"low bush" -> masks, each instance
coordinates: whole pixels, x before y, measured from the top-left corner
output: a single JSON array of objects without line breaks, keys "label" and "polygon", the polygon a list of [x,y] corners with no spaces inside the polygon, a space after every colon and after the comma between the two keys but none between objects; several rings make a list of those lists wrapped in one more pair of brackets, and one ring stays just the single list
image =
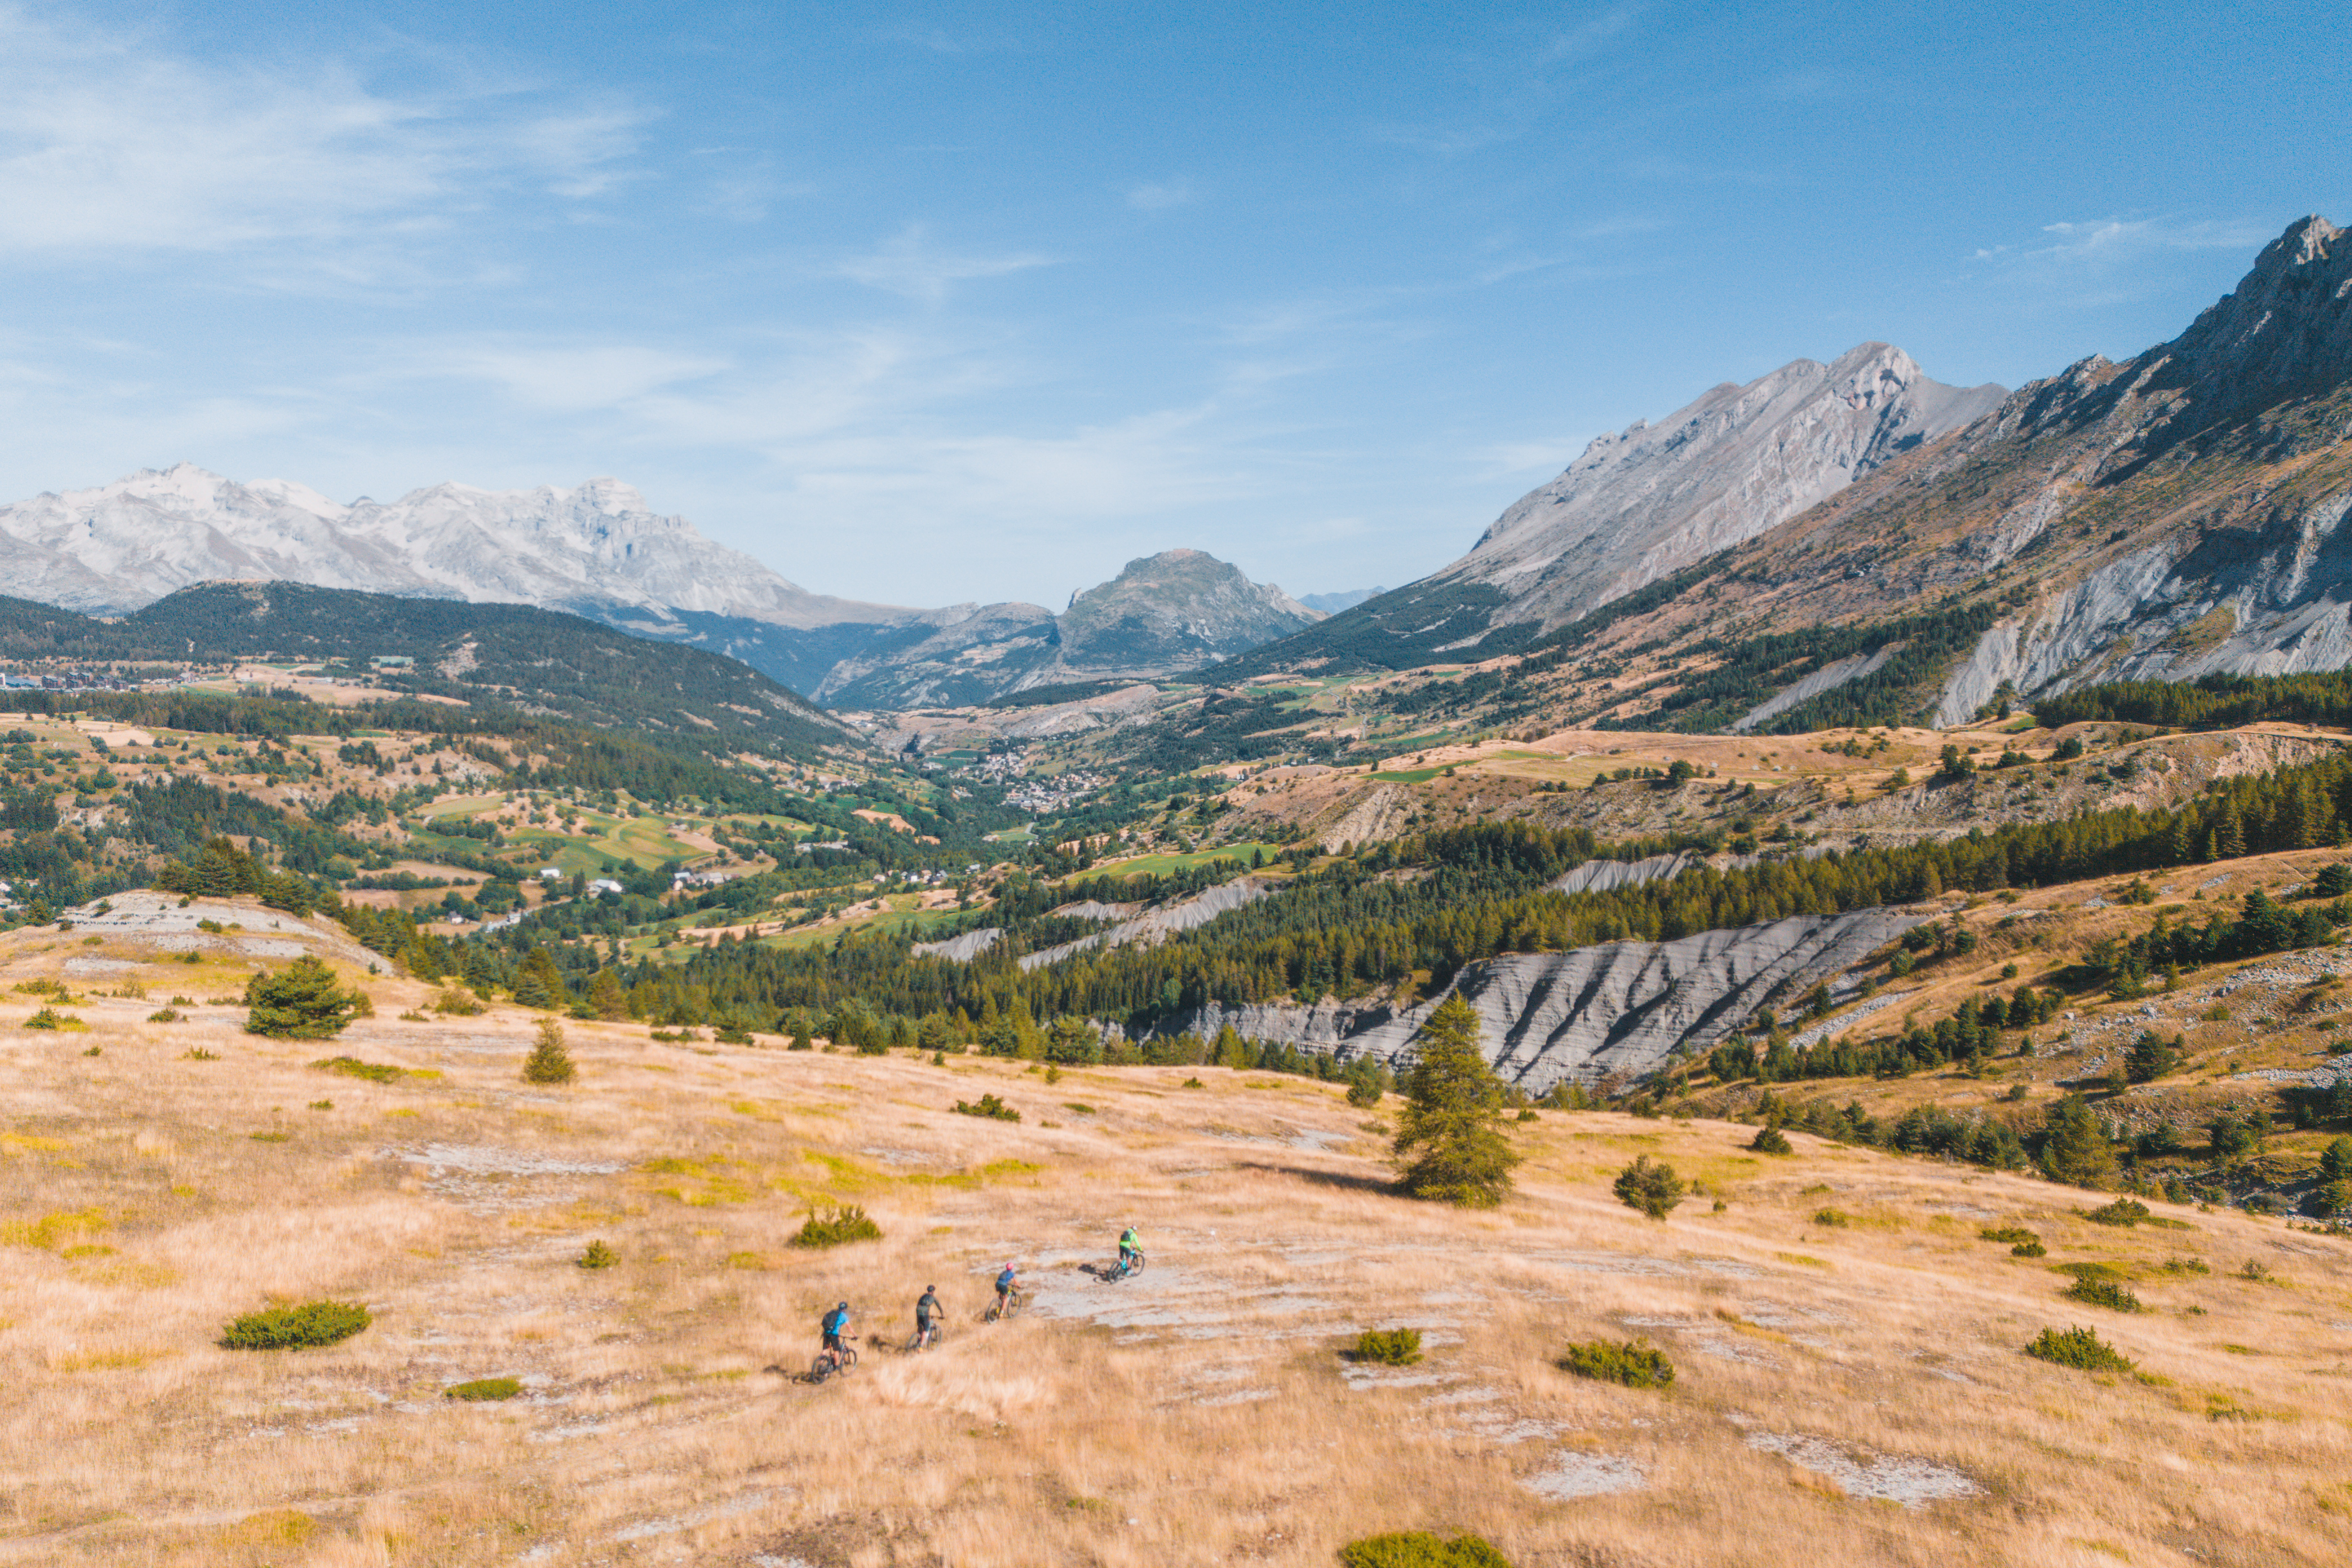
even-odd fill
[{"label": "low bush", "polygon": [[1826,1207],[1817,1211],[1811,1217],[1814,1225],[1827,1228],[1843,1228],[1851,1226],[1852,1216],[1833,1207]]},{"label": "low bush", "polygon": [[305,954],[279,971],[252,975],[242,999],[249,1010],[245,1027],[247,1033],[280,1038],[323,1039],[341,1031],[360,1010],[362,995],[341,986],[333,971],[314,955]]},{"label": "low bush", "polygon": [[26,1020],[24,1026],[32,1029],[52,1031],[76,1032],[87,1030],[88,1025],[77,1016],[60,1014],[51,1007],[44,1006]]},{"label": "low bush", "polygon": [[504,1401],[517,1396],[521,1391],[521,1384],[513,1377],[498,1377],[475,1380],[453,1385],[444,1390],[444,1398],[470,1402]]},{"label": "low bush", "polygon": [[314,1069],[379,1083],[391,1083],[409,1075],[408,1070],[389,1064],[374,1063],[348,1056],[314,1060],[309,1065]]},{"label": "low bush", "polygon": [[1979,1229],[1980,1239],[1990,1242],[2011,1244],[2021,1244],[2040,1241],[2038,1234],[2022,1226],[1993,1227]]},{"label": "low bush", "polygon": [[147,1021],[152,1023],[166,1024],[181,1021],[183,1015],[173,1007],[166,1006],[150,1015]]},{"label": "low bush", "polygon": [[1664,1221],[1672,1209],[1681,1202],[1686,1188],[1671,1165],[1653,1161],[1645,1154],[1621,1171],[1612,1186],[1619,1201],[1657,1221]]},{"label": "low bush", "polygon": [[2059,1365],[2092,1372],[2131,1372],[2136,1364],[2100,1339],[2094,1330],[2078,1327],[2063,1331],[2046,1329],[2022,1351],[2026,1355]]},{"label": "low bush", "polygon": [[827,1247],[858,1241],[881,1239],[883,1234],[877,1224],[858,1205],[839,1207],[822,1216],[813,1209],[803,1226],[791,1239],[791,1246],[806,1248]]},{"label": "low bush", "polygon": [[319,1300],[298,1305],[274,1308],[240,1317],[228,1325],[220,1342],[223,1348],[247,1350],[299,1349],[331,1345],[369,1328],[373,1318],[362,1304]]},{"label": "low bush", "polygon": [[1007,1105],[995,1093],[984,1093],[976,1103],[958,1100],[952,1108],[954,1113],[1015,1122],[1021,1121],[1021,1114],[1017,1110]]},{"label": "low bush", "polygon": [[1618,1342],[1596,1341],[1569,1344],[1558,1365],[1577,1375],[1633,1387],[1664,1387],[1672,1384],[1675,1372],[1664,1352],[1641,1341]]},{"label": "low bush", "polygon": [[2079,1212],[2082,1217],[2092,1223],[2107,1226],[2131,1227],[2151,1217],[2151,1211],[2143,1204],[2130,1198],[2120,1198],[2097,1209]]},{"label": "low bush", "polygon": [[1760,1130],[1747,1147],[1753,1152],[1771,1155],[1789,1155],[1794,1152],[1793,1147],[1778,1127],[1768,1125]]},{"label": "low bush", "polygon": [[2018,1243],[2011,1247],[2011,1256],[2025,1258],[2036,1258],[2047,1256],[2047,1248],[2039,1239],[2035,1238]]},{"label": "low bush", "polygon": [[1389,1331],[1364,1331],[1351,1348],[1344,1353],[1351,1361],[1394,1366],[1411,1365],[1422,1360],[1422,1336],[1418,1330],[1406,1328]]},{"label": "low bush", "polygon": [[538,1022],[536,1042],[523,1067],[521,1077],[528,1082],[544,1085],[565,1083],[575,1078],[575,1068],[566,1050],[563,1031],[553,1018],[542,1018]]},{"label": "low bush", "polygon": [[2146,1310],[2136,1295],[2116,1279],[2095,1276],[2077,1278],[2063,1294],[2065,1299],[2119,1311],[2136,1313]]},{"label": "low bush", "polygon": [[1342,1547],[1338,1557],[1342,1568],[1512,1568],[1508,1560],[1482,1538],[1464,1534],[1448,1541],[1426,1532],[1415,1531],[1373,1536]]},{"label": "low bush", "polygon": [[429,1005],[433,1011],[446,1016],[479,1016],[486,1011],[484,1004],[468,993],[456,987],[447,987],[438,994]]},{"label": "low bush", "polygon": [[576,1262],[577,1267],[588,1269],[600,1269],[615,1266],[619,1260],[618,1253],[602,1239],[593,1239]]}]

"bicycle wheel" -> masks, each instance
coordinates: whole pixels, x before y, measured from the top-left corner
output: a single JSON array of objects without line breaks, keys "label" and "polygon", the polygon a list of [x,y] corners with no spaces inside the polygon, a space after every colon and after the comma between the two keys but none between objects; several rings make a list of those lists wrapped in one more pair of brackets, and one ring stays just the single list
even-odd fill
[{"label": "bicycle wheel", "polygon": [[822,1384],[836,1369],[836,1361],[830,1352],[821,1353],[813,1361],[807,1380],[814,1384]]}]

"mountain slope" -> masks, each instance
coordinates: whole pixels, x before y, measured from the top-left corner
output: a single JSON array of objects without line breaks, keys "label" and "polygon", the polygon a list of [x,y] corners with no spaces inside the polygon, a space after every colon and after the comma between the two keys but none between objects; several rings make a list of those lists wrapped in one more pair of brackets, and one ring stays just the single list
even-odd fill
[{"label": "mountain slope", "polygon": [[[511,704],[599,726],[688,737],[694,742],[807,755],[851,739],[838,723],[774,680],[718,654],[637,638],[582,617],[530,607],[374,595],[278,582],[205,584],[175,592],[119,620],[103,620],[19,599],[0,598],[0,659],[34,664],[45,661],[216,664],[271,656],[337,665],[373,685],[417,693]],[[369,668],[378,657],[411,659],[409,670]]]},{"label": "mountain slope", "polygon": [[1601,436],[1557,479],[1512,504],[1463,558],[1404,588],[1375,597],[1300,637],[1256,651],[1236,673],[1326,660],[1402,668],[1452,655],[1468,659],[1501,653],[1785,521],[1900,455],[1940,437],[1998,407],[2006,393],[1996,385],[1956,389],[1930,380],[1900,348],[1867,342],[1826,365],[1801,359],[1745,385],[1720,384],[1654,426],[1640,420],[1621,434]]},{"label": "mountain slope", "polygon": [[[1587,671],[1643,643],[1664,646],[1636,659],[1624,682],[1663,701],[1712,668],[1771,665],[1724,699],[1762,697],[1822,668],[1832,635],[1843,658],[1899,639],[1870,632],[1906,615],[1968,634],[1925,669],[1914,664],[1877,712],[1961,720],[2008,685],[2021,694],[2063,691],[2097,680],[2337,669],[2352,660],[2352,543],[2339,535],[2352,494],[2352,244],[2326,219],[2309,217],[2264,248],[2243,281],[2176,338],[2118,365],[2095,356],[2013,394],[1995,415],[1943,441],[1899,458],[1811,510],[1713,559],[1658,604],[1562,648]],[[1853,705],[1861,679],[1774,721],[1801,728],[1831,702]]]}]

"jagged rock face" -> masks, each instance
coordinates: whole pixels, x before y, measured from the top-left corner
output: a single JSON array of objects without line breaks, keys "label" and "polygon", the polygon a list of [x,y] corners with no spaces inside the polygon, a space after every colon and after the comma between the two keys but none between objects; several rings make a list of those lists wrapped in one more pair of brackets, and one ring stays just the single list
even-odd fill
[{"label": "jagged rock face", "polygon": [[[2338,536],[2351,503],[2352,244],[2328,221],[2304,218],[2264,249],[2244,279],[2179,337],[2117,366],[2094,357],[2021,390],[1992,417],[1935,454],[1937,471],[2031,476],[1992,518],[1970,527],[1948,552],[1968,571],[2029,566],[2046,586],[2030,610],[1993,626],[1948,678],[1935,716],[1942,724],[1966,721],[2005,680],[2025,694],[2063,690],[2095,680],[2338,669],[2352,660],[2352,542]],[[1846,523],[1855,532],[1890,525],[1921,497],[1909,483]]]},{"label": "jagged rock face", "polygon": [[1058,621],[1062,639],[1061,666],[1072,672],[1105,679],[1134,668],[1191,668],[1248,650],[1326,618],[1323,614],[1292,599],[1276,585],[1255,584],[1237,568],[1197,550],[1180,549],[1129,562],[1114,580],[1076,595]]},{"label": "jagged rock face", "polygon": [[1062,616],[1032,605],[968,605],[925,614],[836,665],[817,689],[817,696],[839,705],[903,710],[983,702],[998,695],[1064,684],[1161,677],[1202,667],[1302,628],[1324,617],[1269,584],[1256,584],[1233,565],[1194,550],[1175,550],[1129,563],[1113,581],[1075,595]]},{"label": "jagged rock face", "polygon": [[1510,507],[1466,555],[1435,575],[1440,580],[1488,584],[1507,595],[1494,623],[1557,626],[1796,516],[1899,454],[1950,432],[2000,406],[2006,389],[1992,385],[1964,389],[1937,384],[1898,348],[1865,342],[1827,365],[1801,359],[1745,385],[1721,384],[1654,426],[1640,421],[1622,434],[1598,437],[1563,474]]},{"label": "jagged rock face", "polygon": [[614,479],[505,493],[449,483],[417,490],[389,505],[363,499],[346,508],[301,485],[276,479],[241,485],[185,463],[89,489],[47,494],[0,509],[0,562],[14,595],[90,612],[124,613],[199,581],[268,578],[364,591],[588,611],[604,618],[625,608],[713,615],[805,628],[849,619],[896,620],[916,613],[813,595],[745,555],[707,541],[683,518],[653,513],[636,489]]},{"label": "jagged rock face", "polygon": [[1421,1025],[1445,996],[1458,991],[1480,1016],[1482,1049],[1504,1079],[1537,1095],[1570,1079],[1591,1082],[1616,1072],[1638,1076],[1655,1069],[1678,1052],[1708,1049],[1775,997],[1783,1000],[1833,977],[1927,917],[1874,908],[1834,917],[1794,917],[1763,925],[1712,931],[1662,943],[1621,942],[1551,954],[1510,954],[1465,968],[1448,989],[1407,1010],[1343,1005],[1209,1006],[1162,1021],[1163,1034],[1192,1030],[1210,1037],[1228,1024],[1243,1037],[1393,1063],[1406,1055]]}]

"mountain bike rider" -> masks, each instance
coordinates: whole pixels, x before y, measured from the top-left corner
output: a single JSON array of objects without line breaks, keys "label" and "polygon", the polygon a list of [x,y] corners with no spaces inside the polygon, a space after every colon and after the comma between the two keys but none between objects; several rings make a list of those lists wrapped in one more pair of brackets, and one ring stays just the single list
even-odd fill
[{"label": "mountain bike rider", "polygon": [[820,1321],[824,1350],[845,1355],[847,1350],[845,1341],[851,1337],[847,1331],[850,1320],[849,1304],[844,1300]]},{"label": "mountain bike rider", "polygon": [[918,1329],[916,1339],[917,1348],[928,1349],[937,1331],[942,1310],[937,1295],[935,1285],[927,1285],[925,1291],[916,1303],[915,1309]]},{"label": "mountain bike rider", "polygon": [[1118,1242],[1120,1265],[1124,1268],[1131,1269],[1141,1250],[1139,1231],[1131,1223],[1123,1232]]},{"label": "mountain bike rider", "polygon": [[1007,1260],[995,1281],[998,1312],[1001,1318],[1009,1308],[1013,1295],[1019,1289],[1019,1280],[1014,1264]]}]

